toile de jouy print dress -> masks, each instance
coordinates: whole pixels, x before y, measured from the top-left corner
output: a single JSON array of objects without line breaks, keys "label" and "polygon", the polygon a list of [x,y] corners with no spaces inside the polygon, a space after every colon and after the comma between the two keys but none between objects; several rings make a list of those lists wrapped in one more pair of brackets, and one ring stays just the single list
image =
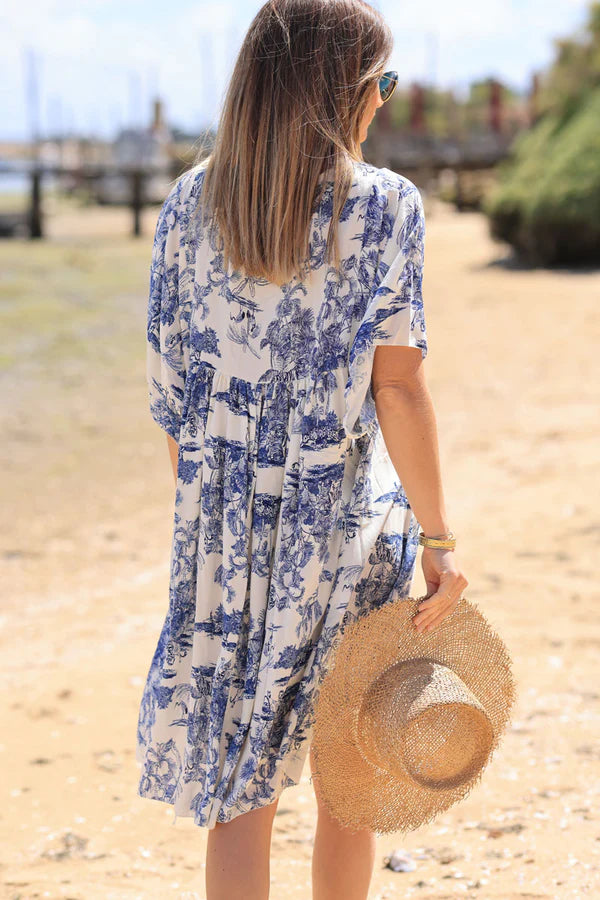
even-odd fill
[{"label": "toile de jouy print dress", "polygon": [[193,213],[202,199],[204,163],[185,172],[173,185],[159,213],[152,252],[147,327],[147,370],[151,416],[178,444],[168,606],[141,696],[135,756],[141,767],[138,795],[171,804],[175,813],[208,828],[275,801],[286,787],[298,784],[309,749],[320,682],[346,624],[377,606],[410,593],[420,529],[383,441],[370,385],[375,345],[410,345],[428,353],[422,295],[425,225],[422,198],[414,183],[391,170],[356,162],[352,187],[337,226],[342,263],[339,271],[325,261],[326,234],[332,217],[333,182],[323,173],[324,191],[313,201],[310,237],[310,279],[278,285],[225,268],[221,251]]}]

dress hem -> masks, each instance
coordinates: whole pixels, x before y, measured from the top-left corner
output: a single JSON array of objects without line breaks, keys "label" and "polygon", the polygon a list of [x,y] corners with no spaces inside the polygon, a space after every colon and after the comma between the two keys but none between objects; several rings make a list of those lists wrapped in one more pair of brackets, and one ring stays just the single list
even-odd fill
[{"label": "dress hem", "polygon": [[[149,793],[141,792],[138,785],[137,797],[152,800],[171,806],[173,810],[173,819],[170,825],[174,825],[178,818],[191,818],[196,826],[212,830],[216,824],[225,824],[245,813],[271,805],[279,800],[286,788],[298,786],[301,780],[305,764],[310,748],[301,754],[295,754],[290,760],[282,777],[282,783],[279,788],[271,798],[261,798],[261,802],[249,808],[237,803],[230,808],[226,818],[222,819],[218,818],[219,812],[214,824],[208,825],[209,815],[198,818],[193,810],[176,811],[176,801],[170,800],[165,797],[153,796]],[[137,762],[141,769],[144,764],[138,758]],[[299,761],[301,764],[300,769],[296,768]],[[289,776],[288,771],[294,773]]]}]

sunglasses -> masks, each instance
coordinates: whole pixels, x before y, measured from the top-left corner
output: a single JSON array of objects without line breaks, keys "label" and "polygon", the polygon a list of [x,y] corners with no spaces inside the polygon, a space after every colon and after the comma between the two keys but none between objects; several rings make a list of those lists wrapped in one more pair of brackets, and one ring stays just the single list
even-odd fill
[{"label": "sunglasses", "polygon": [[379,80],[379,90],[382,101],[387,101],[392,95],[398,83],[398,71],[388,71],[383,74]]}]

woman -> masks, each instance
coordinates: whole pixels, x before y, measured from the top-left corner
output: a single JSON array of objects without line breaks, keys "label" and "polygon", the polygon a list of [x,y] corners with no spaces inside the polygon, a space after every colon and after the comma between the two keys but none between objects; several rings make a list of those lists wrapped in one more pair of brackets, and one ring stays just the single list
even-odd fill
[{"label": "woman", "polygon": [[[148,378],[152,416],[167,433],[176,485],[169,608],[148,673],[139,714],[137,758],[142,767],[138,794],[174,805],[175,813],[209,829],[206,875],[207,900],[268,897],[271,830],[282,790],[298,783],[309,751],[315,704],[333,638],[346,623],[395,596],[408,596],[415,563],[419,525],[429,537],[447,534],[449,525],[442,496],[434,415],[422,365],[427,349],[422,297],[424,222],[421,194],[408,178],[364,163],[360,147],[373,116],[394,88],[398,77],[387,69],[393,39],[380,14],[362,0],[272,0],[259,10],[243,42],[227,94],[213,152],[178,179],[159,214],[152,257],[148,319]],[[374,860],[375,835],[338,829],[321,800],[314,780],[319,812],[313,859],[314,900],[366,898]],[[423,548],[422,562],[429,593],[413,623],[418,630],[434,627],[453,610],[466,584],[453,552]]]}]

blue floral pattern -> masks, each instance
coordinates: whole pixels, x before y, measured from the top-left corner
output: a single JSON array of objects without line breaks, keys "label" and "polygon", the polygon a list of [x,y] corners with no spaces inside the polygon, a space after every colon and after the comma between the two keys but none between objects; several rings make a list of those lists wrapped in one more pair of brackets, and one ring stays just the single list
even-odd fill
[{"label": "blue floral pattern", "polygon": [[421,195],[412,181],[390,170],[356,162],[352,187],[338,224],[342,261],[340,272],[325,262],[325,245],[333,208],[333,182],[327,179],[313,206],[310,246],[310,278],[277,285],[225,267],[220,248],[196,217],[205,166],[190,168],[172,187],[158,216],[151,261],[147,330],[147,370],[151,416],[179,444],[168,609],[141,697],[135,755],[141,767],[138,795],[172,804],[175,813],[208,828],[275,801],[285,787],[298,784],[309,747],[320,680],[348,622],[397,596],[408,596],[415,566],[419,527],[383,442],[370,386],[374,349],[381,344],[416,346],[427,355],[422,286],[425,223]]}]

